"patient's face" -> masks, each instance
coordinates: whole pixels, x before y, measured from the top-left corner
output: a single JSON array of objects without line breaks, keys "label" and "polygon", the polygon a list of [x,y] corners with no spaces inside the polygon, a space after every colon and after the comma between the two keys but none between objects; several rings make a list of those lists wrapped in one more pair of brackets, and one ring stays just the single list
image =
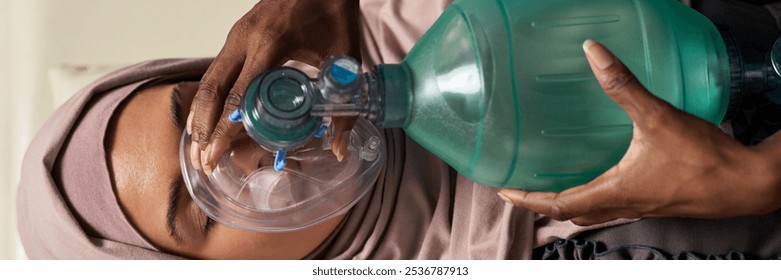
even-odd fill
[{"label": "patient's face", "polygon": [[263,259],[295,259],[305,256],[320,244],[334,229],[342,217],[338,217],[304,230],[285,233],[259,233],[232,228],[212,222],[191,198],[181,178],[178,152],[183,123],[189,111],[197,84],[191,84],[175,89],[175,85],[162,85],[143,90],[128,99],[114,116],[107,139],[108,155],[116,195],[125,214],[138,231],[154,244],[165,251],[192,258]]}]

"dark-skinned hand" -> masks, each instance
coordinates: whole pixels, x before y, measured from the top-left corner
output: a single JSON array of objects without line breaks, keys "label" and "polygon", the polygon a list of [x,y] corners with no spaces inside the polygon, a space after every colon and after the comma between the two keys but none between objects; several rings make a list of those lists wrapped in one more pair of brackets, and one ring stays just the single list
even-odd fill
[{"label": "dark-skinned hand", "polygon": [[[252,79],[264,71],[280,66],[290,60],[294,60],[318,67],[324,60],[333,55],[347,55],[360,59],[359,0],[332,0],[324,1],[302,0],[263,0],[257,4],[233,26],[222,49],[210,66],[202,79],[187,121],[187,131],[192,135],[193,143],[191,153],[194,165],[210,174],[220,156],[228,147],[232,139],[243,130],[241,123],[231,123],[227,117],[239,106],[245,91]],[[334,118],[335,132],[332,150],[337,158],[343,157],[354,118]]]},{"label": "dark-skinned hand", "polygon": [[633,137],[627,152],[619,163],[591,182],[558,193],[538,192],[505,189],[499,192],[500,197],[517,206],[561,220],[570,220],[579,225],[591,225],[624,218],[667,217],[721,218],[768,213],[781,208],[781,133],[777,133],[757,146],[747,147],[734,140],[714,125],[680,110],[649,93],[620,60],[600,43],[589,40],[584,43],[584,49],[593,72],[607,95],[623,108],[633,121]]}]

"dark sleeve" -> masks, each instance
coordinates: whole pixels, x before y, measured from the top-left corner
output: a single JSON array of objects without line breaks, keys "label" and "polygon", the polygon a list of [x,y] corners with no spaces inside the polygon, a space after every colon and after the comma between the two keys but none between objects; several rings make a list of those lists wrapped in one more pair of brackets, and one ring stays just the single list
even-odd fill
[{"label": "dark sleeve", "polygon": [[771,12],[764,5],[768,2],[780,2],[778,1],[748,1],[726,0],[691,0],[691,7],[699,11],[716,24],[721,25],[728,26],[740,40],[749,43],[755,47],[762,49],[766,49],[770,47],[781,33],[775,18]]},{"label": "dark sleeve", "polygon": [[[728,27],[742,46],[752,48],[757,51],[755,57],[745,58],[752,61],[762,61],[767,60],[761,54],[769,51],[775,41],[781,34],[779,28],[781,21],[781,1],[737,0],[689,0],[687,4],[702,13],[717,25]],[[745,96],[742,101],[736,115],[730,122],[734,136],[738,140],[747,145],[758,144],[781,129],[781,106],[772,103],[766,95]]]}]

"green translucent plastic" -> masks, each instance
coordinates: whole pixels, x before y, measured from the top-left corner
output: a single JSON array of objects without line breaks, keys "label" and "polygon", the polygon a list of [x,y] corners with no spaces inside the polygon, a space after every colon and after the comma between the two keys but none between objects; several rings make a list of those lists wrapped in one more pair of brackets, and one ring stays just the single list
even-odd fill
[{"label": "green translucent plastic", "polygon": [[729,96],[729,65],[725,46],[716,28],[707,18],[674,0],[455,0],[399,65],[380,65],[379,69],[386,89],[385,127],[403,127],[412,138],[470,179],[489,186],[521,188],[534,191],[558,191],[590,181],[618,162],[627,149],[632,136],[632,123],[625,112],[604,94],[589,68],[581,44],[587,39],[597,40],[615,52],[649,90],[675,106],[715,124],[720,122],[725,114]]}]

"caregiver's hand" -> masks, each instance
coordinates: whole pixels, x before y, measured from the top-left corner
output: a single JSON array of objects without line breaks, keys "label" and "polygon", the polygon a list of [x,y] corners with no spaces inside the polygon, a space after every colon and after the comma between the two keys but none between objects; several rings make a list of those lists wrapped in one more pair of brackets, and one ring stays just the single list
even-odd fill
[{"label": "caregiver's hand", "polygon": [[515,205],[561,220],[571,220],[578,225],[591,225],[621,218],[672,217],[716,218],[768,213],[781,207],[781,187],[777,174],[781,173],[781,133],[777,133],[759,146],[747,147],[732,139],[713,125],[677,109],[648,92],[628,69],[604,46],[590,40],[583,45],[593,72],[607,94],[625,110],[633,121],[634,133],[628,151],[618,164],[590,183],[558,193],[529,192],[505,189],[498,194]]},{"label": "caregiver's hand", "polygon": [[[360,58],[359,37],[359,0],[332,0],[324,1],[302,0],[263,0],[257,4],[232,27],[224,46],[210,66],[202,79],[187,121],[187,132],[192,134],[193,143],[191,152],[194,166],[204,168],[208,173],[213,169],[219,157],[227,148],[232,138],[243,129],[241,123],[231,123],[228,119],[229,114],[239,106],[245,90],[253,78],[267,69],[280,66],[289,60],[296,60],[318,67],[328,56],[340,54]],[[339,158],[346,147],[341,133],[337,133],[335,137],[334,154]],[[350,131],[352,120],[337,120],[337,131]]]}]

